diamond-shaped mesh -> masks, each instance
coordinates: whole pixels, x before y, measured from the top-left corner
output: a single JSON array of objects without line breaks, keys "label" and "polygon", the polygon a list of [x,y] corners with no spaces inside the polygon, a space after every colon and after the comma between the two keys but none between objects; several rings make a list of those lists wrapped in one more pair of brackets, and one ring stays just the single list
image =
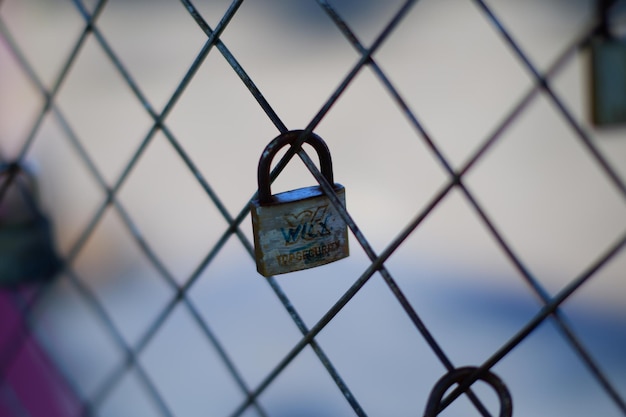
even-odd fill
[{"label": "diamond-shaped mesh", "polygon": [[[66,0],[57,4],[0,0],[0,93],[2,162],[38,163],[42,196],[57,227],[64,268],[53,282],[27,291],[2,291],[7,327],[0,336],[0,414],[10,416],[119,416],[417,415],[424,409],[430,389],[442,374],[468,364],[477,368],[444,396],[436,410],[466,406],[480,415],[495,415],[500,405],[477,381],[492,370],[508,384],[519,413],[544,410],[546,415],[626,415],[625,323],[622,316],[595,323],[576,305],[585,288],[595,283],[623,303],[626,232],[624,129],[607,132],[591,128],[573,85],[583,90],[578,59],[603,23],[590,2],[549,2],[460,1],[447,3],[411,0],[391,2],[316,1],[144,2]],[[346,209],[299,142],[281,156],[272,171],[275,187],[293,187],[311,173],[351,229],[351,259],[284,278],[261,278],[255,271],[248,203],[256,191],[256,164],[264,144],[289,127],[319,132],[333,151],[336,179],[349,183]],[[546,26],[557,34],[544,40]],[[298,170],[296,154],[308,171]],[[591,396],[593,410],[583,408]],[[11,181],[4,181],[3,198]]]}]

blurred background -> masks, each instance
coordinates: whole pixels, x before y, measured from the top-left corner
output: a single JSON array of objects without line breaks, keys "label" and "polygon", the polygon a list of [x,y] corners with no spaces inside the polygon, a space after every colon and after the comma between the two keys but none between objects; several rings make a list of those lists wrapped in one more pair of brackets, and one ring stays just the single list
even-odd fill
[{"label": "blurred background", "polygon": [[[240,224],[241,237],[224,235],[230,225],[197,179],[207,183],[232,219],[238,215],[255,192],[258,159],[265,145],[280,133],[277,119],[289,129],[303,129],[311,122],[361,57],[316,1],[246,0],[219,37],[277,115],[271,119],[218,48],[212,48],[184,88],[179,87],[208,39],[184,5],[175,1],[108,0],[74,57],[73,52],[98,1],[0,0],[0,151],[4,162],[21,156],[37,177],[41,205],[53,223],[58,252],[69,265],[24,314],[24,294],[1,290],[18,323],[24,317],[31,340],[46,360],[51,385],[63,385],[61,415],[78,415],[86,405],[95,416],[230,416],[247,398],[223,359],[220,345],[247,387],[254,391],[303,336],[277,293],[283,295],[311,329],[372,263],[351,233],[351,257],[336,263],[267,280],[259,275],[243,241],[253,241],[249,216]],[[588,48],[576,44],[597,23],[594,0],[487,1],[496,25],[479,3],[467,0],[422,0],[416,3],[372,56],[451,167],[459,171],[501,126],[499,137],[463,175],[463,183],[531,277],[552,297],[587,270],[626,233],[625,195],[598,163],[570,122],[574,121],[622,183],[626,182],[626,126],[597,128],[590,123]],[[544,306],[460,188],[452,188],[384,264],[387,270],[454,366],[479,366],[521,329]],[[332,153],[335,179],[346,187],[348,211],[378,255],[449,184],[450,175],[370,66],[363,68],[313,130],[326,141]],[[626,391],[626,253],[620,251],[562,304],[562,314],[622,401],[622,407],[595,378],[551,319],[545,321],[492,368],[510,387],[517,416],[623,416]],[[315,338],[367,416],[420,416],[433,385],[446,371],[378,272]],[[260,394],[257,407],[244,408],[242,416],[349,416],[356,415],[310,346],[305,348]],[[1,351],[0,414],[10,416],[39,416],[32,387],[39,374],[24,370],[8,348]],[[404,3],[399,1],[339,0],[329,2],[366,48],[370,46]],[[496,28],[502,26],[538,72],[547,72],[567,50],[571,51],[547,80],[562,109],[544,91],[533,94],[508,123],[503,122],[538,85],[533,75]],[[272,185],[275,192],[316,183],[297,156]],[[212,29],[218,26],[231,2],[197,0],[193,4]],[[610,17],[615,35],[625,34],[626,2],[616,2]],[[441,415],[480,415],[463,396]],[[494,415],[498,411],[495,393],[478,383],[475,390]],[[110,57],[115,55],[146,101],[142,104]],[[168,107],[163,129],[156,129],[146,106],[158,114]],[[50,108],[33,77],[55,95]],[[152,252],[152,261],[137,240],[139,235]],[[114,190],[114,204],[107,204],[107,190]],[[5,347],[16,338],[7,330]]]}]

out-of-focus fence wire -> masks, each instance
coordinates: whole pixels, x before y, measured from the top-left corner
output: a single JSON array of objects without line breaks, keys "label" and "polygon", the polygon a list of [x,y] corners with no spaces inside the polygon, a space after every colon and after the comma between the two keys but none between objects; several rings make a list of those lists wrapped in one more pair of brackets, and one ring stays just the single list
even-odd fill
[{"label": "out-of-focus fence wire", "polygon": [[[76,382],[42,352],[36,351],[61,386],[74,393],[77,402],[64,401],[68,415],[96,415],[113,390],[131,370],[135,374],[159,416],[176,415],[140,359],[179,305],[183,307],[214,349],[244,398],[228,416],[271,415],[258,399],[306,348],[310,347],[356,416],[365,416],[369,413],[316,338],[373,276],[379,274],[413,325],[446,370],[452,371],[457,367],[403,291],[386,264],[395,251],[415,232],[448,195],[455,191],[463,197],[542,307],[524,326],[446,396],[438,407],[440,412],[462,394],[467,395],[479,413],[487,417],[491,413],[470,386],[489,372],[544,321],[552,320],[568,344],[617,409],[626,416],[626,401],[578,335],[560,307],[566,300],[623,250],[626,240],[625,232],[555,295],[551,295],[539,278],[533,274],[466,182],[467,175],[488,153],[539,96],[547,98],[622,200],[626,200],[626,185],[617,168],[596,144],[585,127],[552,86],[553,79],[580,51],[586,48],[602,26],[602,21],[589,21],[574,41],[560,52],[544,70],[535,65],[490,4],[481,0],[471,2],[506,45],[532,80],[532,84],[461,166],[457,167],[449,160],[404,96],[376,59],[377,52],[384,48],[388,37],[401,27],[410,13],[420,13],[418,0],[404,0],[370,44],[363,43],[332,2],[317,0],[316,4],[358,55],[358,59],[304,128],[311,133],[333,111],[333,107],[360,73],[369,69],[414,131],[416,141],[421,141],[448,177],[445,183],[381,251],[376,251],[348,208],[343,206],[299,141],[277,163],[271,175],[274,180],[296,154],[302,160],[348,225],[357,244],[351,251],[362,251],[370,264],[325,314],[311,326],[307,324],[277,280],[271,276],[265,281],[296,325],[301,338],[257,385],[247,382],[234,359],[213,330],[188,292],[210,264],[219,258],[225,245],[234,237],[253,259],[255,250],[242,228],[250,212],[246,203],[237,213],[229,210],[182,142],[168,126],[168,116],[192,85],[192,81],[210,55],[221,55],[279,133],[289,129],[268,99],[222,38],[239,12],[244,0],[234,0],[213,29],[192,0],[182,0],[180,5],[204,34],[204,44],[161,110],[157,110],[99,26],[99,19],[107,9],[108,1],[100,0],[91,5],[81,0],[73,0],[72,4],[83,19],[80,34],[73,42],[60,70],[48,87],[30,62],[27,53],[15,38],[5,20],[4,3],[0,0],[0,40],[40,98],[40,107],[20,142],[19,151],[11,159],[20,165],[25,163],[46,117],[51,116],[58,124],[68,144],[79,157],[103,199],[64,257],[64,269],[59,278],[72,287],[90,308],[125,359],[111,368],[99,385],[88,395],[82,394]],[[228,226],[188,277],[181,284],[153,247],[118,196],[157,134],[162,134],[176,156],[190,172]],[[125,163],[122,171],[113,182],[108,182],[66,114],[58,104],[57,97],[88,41],[96,43],[150,119],[150,127]],[[76,259],[110,209],[116,212],[141,252],[173,295],[135,342],[127,341],[98,296],[75,267]],[[11,370],[20,359],[21,352],[37,340],[33,333],[39,318],[32,313],[58,283],[53,282],[37,288],[32,294],[11,292],[2,300],[22,318],[0,341],[0,391],[2,398],[12,398],[11,416],[39,416],[26,403],[22,392],[15,393],[15,379]],[[614,226],[626,232],[624,222]],[[0,409],[5,411],[8,400],[3,400]],[[381,139],[381,152],[385,151],[385,142]],[[152,7],[147,3],[134,7]],[[0,198],[6,193],[7,181]]]}]

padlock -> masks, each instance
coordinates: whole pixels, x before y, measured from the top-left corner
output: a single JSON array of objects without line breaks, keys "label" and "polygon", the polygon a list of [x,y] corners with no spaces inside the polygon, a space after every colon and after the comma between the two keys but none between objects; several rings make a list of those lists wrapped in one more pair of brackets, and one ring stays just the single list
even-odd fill
[{"label": "padlock", "polygon": [[[423,417],[435,417],[438,413],[444,395],[453,385],[457,384],[461,385],[465,379],[473,375],[479,369],[476,367],[468,366],[451,370],[437,381],[429,396]],[[495,390],[500,402],[500,408],[499,417],[511,417],[513,412],[513,408],[511,395],[507,387],[500,378],[489,370],[485,370],[481,374],[477,376],[477,380],[481,380],[485,382]]]},{"label": "padlock", "polygon": [[51,223],[41,210],[36,199],[36,185],[32,175],[15,163],[0,165],[0,188],[1,192],[0,207],[0,286],[13,288],[23,284],[48,281],[58,273],[62,265],[55,249]]},{"label": "padlock", "polygon": [[592,122],[598,126],[622,124],[626,123],[626,40],[603,35],[594,37],[591,41],[590,49],[591,71],[591,110]]},{"label": "padlock", "polygon": [[[272,160],[278,151],[285,146],[293,144],[305,131],[299,130],[287,132],[278,136],[265,148],[260,159],[258,169],[258,196],[251,201],[251,210],[256,262],[258,272],[266,277],[310,268],[330,263],[345,258],[349,255],[347,226],[319,185],[311,186],[272,195],[270,188],[270,169]],[[331,156],[326,143],[317,135],[309,133],[303,142],[312,146],[318,154],[320,165],[320,171],[333,188],[340,201],[345,207],[345,189],[342,185],[334,183]]]}]

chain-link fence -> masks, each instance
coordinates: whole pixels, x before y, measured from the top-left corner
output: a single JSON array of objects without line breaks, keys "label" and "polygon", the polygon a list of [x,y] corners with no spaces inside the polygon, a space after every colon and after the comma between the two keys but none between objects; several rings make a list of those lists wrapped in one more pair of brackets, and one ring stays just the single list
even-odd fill
[{"label": "chain-link fence", "polygon": [[[605,2],[607,22],[594,2],[420,1],[249,1],[218,2],[32,1],[4,0],[0,2],[0,137],[6,173],[1,194],[6,201],[20,176],[17,166],[31,166],[37,181],[36,196],[53,223],[63,267],[52,282],[3,291],[0,342],[0,411],[6,416],[151,415],[169,416],[420,415],[435,384],[445,373],[470,366],[431,407],[434,412],[498,415],[501,400],[477,381],[498,374],[512,395],[514,415],[626,415],[626,320],[623,310],[626,230],[626,143],[623,128],[599,129],[589,123],[587,56],[590,40],[609,25],[621,36],[623,2]],[[346,186],[346,207],[341,204],[300,141],[278,158],[272,173],[275,190],[299,187],[316,180],[350,229],[351,257],[326,266],[265,279],[256,272],[248,203],[256,191],[256,168],[263,147],[278,134],[298,128],[324,137],[332,153],[336,180]]]}]

